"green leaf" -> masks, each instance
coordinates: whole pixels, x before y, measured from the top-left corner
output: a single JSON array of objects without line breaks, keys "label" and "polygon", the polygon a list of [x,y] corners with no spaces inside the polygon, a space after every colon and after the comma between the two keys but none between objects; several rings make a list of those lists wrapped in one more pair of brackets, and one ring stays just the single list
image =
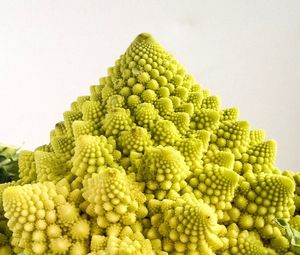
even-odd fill
[{"label": "green leaf", "polygon": [[19,147],[18,147],[10,145],[2,144],[0,142],[0,155],[4,156],[5,158],[9,158],[17,154],[17,151],[21,148]]},{"label": "green leaf", "polygon": [[19,158],[18,152],[20,148],[20,147],[2,144],[0,142],[0,183],[4,183],[14,181],[19,179],[18,156]]},{"label": "green leaf", "polygon": [[293,252],[297,253],[295,254],[300,254],[300,232],[297,230],[291,227],[287,221],[283,219],[276,219],[273,221],[281,227],[284,228],[288,238],[290,241],[292,248]]}]

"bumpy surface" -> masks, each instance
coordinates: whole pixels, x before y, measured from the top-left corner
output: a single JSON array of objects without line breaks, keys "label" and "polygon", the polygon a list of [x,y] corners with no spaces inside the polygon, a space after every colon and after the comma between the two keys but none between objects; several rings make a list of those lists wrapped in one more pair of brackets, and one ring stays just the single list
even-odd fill
[{"label": "bumpy surface", "polygon": [[283,174],[275,167],[276,145],[274,140],[266,141],[264,130],[253,129],[247,121],[240,120],[238,107],[222,109],[220,98],[203,89],[175,58],[162,47],[151,35],[145,33],[139,35],[109,70],[107,76],[100,78],[98,85],[91,85],[89,96],[80,96],[63,115],[63,121],[57,123],[50,133],[50,143],[39,147],[34,151],[21,151],[19,160],[20,180],[0,185],[0,255],[20,254],[121,255],[172,255],[243,254],[248,255],[283,254],[294,255],[284,231],[273,222],[276,217],[290,220],[295,229],[300,229],[299,217],[294,214],[300,210],[300,175],[286,170]]}]

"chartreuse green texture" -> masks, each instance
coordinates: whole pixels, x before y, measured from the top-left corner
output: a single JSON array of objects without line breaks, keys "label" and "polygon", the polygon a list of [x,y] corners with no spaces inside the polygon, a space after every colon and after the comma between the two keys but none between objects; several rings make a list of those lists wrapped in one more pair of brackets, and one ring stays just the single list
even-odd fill
[{"label": "chartreuse green texture", "polygon": [[290,237],[282,227],[275,223],[276,219],[288,220],[295,229],[300,230],[300,221],[297,214],[300,208],[300,175],[287,170],[283,172],[275,167],[276,141],[266,141],[264,130],[253,129],[247,121],[239,119],[239,111],[236,107],[222,109],[220,98],[203,89],[175,58],[149,34],[141,33],[132,43],[123,55],[107,70],[107,75],[99,79],[99,84],[90,86],[90,95],[80,96],[63,115],[63,120],[57,123],[50,133],[50,142],[31,151],[21,151],[19,158],[19,178],[0,185],[0,254],[91,255],[208,255],[212,254],[227,255],[232,254],[261,255],[274,254],[291,255],[297,252],[290,243]]}]

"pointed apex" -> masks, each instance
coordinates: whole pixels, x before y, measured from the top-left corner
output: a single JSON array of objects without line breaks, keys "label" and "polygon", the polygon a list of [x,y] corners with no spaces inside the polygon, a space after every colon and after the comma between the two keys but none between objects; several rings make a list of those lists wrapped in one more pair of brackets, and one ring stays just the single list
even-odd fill
[{"label": "pointed apex", "polygon": [[132,47],[139,51],[136,51],[137,54],[144,51],[145,50],[149,52],[153,52],[154,54],[160,52],[165,52],[166,54],[166,49],[157,41],[155,37],[154,37],[149,33],[142,33],[138,35],[131,44],[130,47]]},{"label": "pointed apex", "polygon": [[147,42],[157,43],[157,42],[154,38],[150,33],[143,33],[139,34],[136,38],[135,41],[142,42],[142,41]]}]

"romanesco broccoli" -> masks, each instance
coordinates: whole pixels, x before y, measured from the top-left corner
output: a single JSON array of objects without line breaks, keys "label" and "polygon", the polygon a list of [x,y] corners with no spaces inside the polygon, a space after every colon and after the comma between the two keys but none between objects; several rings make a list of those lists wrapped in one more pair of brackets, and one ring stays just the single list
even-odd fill
[{"label": "romanesco broccoli", "polygon": [[99,84],[90,86],[90,95],[79,97],[63,115],[63,121],[58,122],[50,133],[50,142],[31,151],[21,151],[19,159],[19,179],[0,185],[0,254],[91,255],[200,255],[217,254],[221,255],[238,254],[252,255],[279,254],[291,255],[295,253],[284,230],[273,221],[277,218],[286,219],[295,229],[300,230],[300,219],[296,214],[300,209],[300,175],[289,171],[281,172],[275,167],[276,141],[265,141],[265,131],[252,128],[248,122],[239,119],[239,111],[236,107],[222,109],[220,98],[211,94],[209,90],[203,89],[175,58],[149,34],[143,33],[136,38],[123,55],[107,71],[107,76],[100,78]]}]

